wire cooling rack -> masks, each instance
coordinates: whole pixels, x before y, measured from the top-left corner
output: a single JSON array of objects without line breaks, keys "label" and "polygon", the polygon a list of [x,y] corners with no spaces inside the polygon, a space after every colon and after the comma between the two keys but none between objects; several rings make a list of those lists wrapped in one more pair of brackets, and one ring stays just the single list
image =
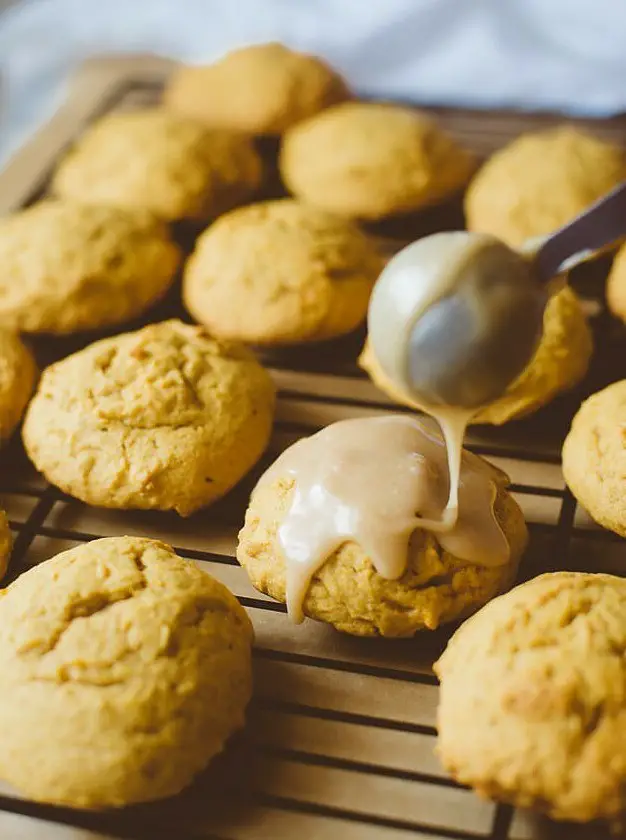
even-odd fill
[{"label": "wire cooling rack", "polygon": [[[296,627],[288,621],[284,607],[253,589],[235,558],[236,537],[253,483],[276,455],[295,440],[339,419],[402,411],[377,390],[355,365],[363,334],[323,346],[263,355],[280,389],[275,430],[267,457],[226,499],[186,520],[167,514],[96,510],[74,500],[47,484],[30,466],[16,441],[0,459],[0,505],[7,510],[15,539],[8,579],[61,551],[97,537],[130,534],[159,537],[226,584],[248,610],[257,632],[254,655],[255,693],[247,728],[192,788],[174,800],[102,814],[43,805],[26,800],[7,788],[0,788],[0,840],[80,840],[110,838],[205,840],[336,840],[533,840],[558,838],[596,840],[605,835],[602,827],[561,826],[479,798],[447,777],[434,754],[437,684],[430,665],[445,645],[449,629],[401,641],[353,639],[312,621]],[[591,371],[582,386],[532,418],[497,429],[474,429],[469,447],[510,473],[514,493],[528,520],[531,540],[520,574],[522,579],[546,570],[583,569],[626,575],[626,542],[596,527],[565,488],[560,466],[560,444],[581,397],[618,378],[626,344],[621,328],[605,311],[602,297],[607,263],[579,271],[572,280],[584,296],[596,338],[597,349]],[[146,56],[89,61],[78,73],[65,105],[0,175],[0,213],[26,205],[44,194],[53,163],[87,123],[107,111],[157,102],[170,62]],[[436,112],[443,124],[467,146],[483,156],[521,132],[559,121],[549,116],[446,110]],[[462,226],[459,205],[450,206],[373,230],[385,248],[432,230]],[[43,364],[86,344],[84,339],[47,341],[34,347]],[[626,117],[588,125],[610,139],[626,143]],[[174,315],[183,317],[177,292],[150,314],[149,321]],[[182,228],[176,232],[187,251],[193,246],[193,233]]]}]

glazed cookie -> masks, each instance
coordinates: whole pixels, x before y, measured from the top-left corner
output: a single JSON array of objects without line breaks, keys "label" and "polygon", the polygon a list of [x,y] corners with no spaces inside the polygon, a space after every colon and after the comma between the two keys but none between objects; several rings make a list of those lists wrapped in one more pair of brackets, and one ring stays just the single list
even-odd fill
[{"label": "glazed cookie", "polygon": [[[343,632],[359,636],[407,637],[468,615],[511,584],[527,541],[527,531],[521,510],[506,489],[507,480],[501,473],[492,488],[481,520],[471,532],[478,534],[486,516],[497,530],[498,539],[508,542],[507,560],[501,563],[463,561],[445,549],[432,533],[417,527],[412,533],[403,519],[402,557],[404,572],[398,577],[385,577],[364,545],[366,538],[370,546],[397,545],[398,533],[377,533],[376,515],[379,510],[384,529],[398,514],[404,493],[383,478],[385,463],[397,463],[394,455],[379,450],[386,441],[398,439],[405,431],[396,427],[376,430],[378,451],[375,444],[359,449],[363,426],[383,422],[378,417],[346,422],[354,425],[348,431],[352,444],[338,452],[328,435],[340,422],[289,448],[260,480],[252,495],[239,538],[237,557],[256,588],[281,602],[289,602],[288,591],[300,593],[297,603],[291,602],[290,610],[297,621],[302,614],[328,623]],[[306,458],[316,465],[328,461],[324,481],[315,481],[316,499],[309,512],[306,480],[282,459],[301,453],[303,444],[308,447]],[[338,489],[337,476],[350,478],[358,487],[375,485],[375,494],[380,493],[375,512],[351,507]],[[303,586],[288,583],[295,579],[278,531],[297,534],[298,569],[315,557],[320,560]],[[326,540],[326,523],[365,523],[361,535],[342,533],[340,540]],[[439,482],[446,473],[445,449],[441,465],[425,460],[427,475]],[[425,453],[407,450],[406,464],[412,472]],[[484,461],[466,453],[482,464],[481,469],[488,468]],[[296,491],[299,495],[296,509],[292,505]],[[413,421],[400,416],[400,423]],[[415,510],[410,521],[423,510]],[[366,464],[367,475],[359,467]]]},{"label": "glazed cookie", "polygon": [[600,525],[626,537],[626,440],[624,434],[626,423],[626,379],[611,385],[588,398],[582,405],[572,422],[571,428],[563,446],[562,463],[565,480],[574,495]]},{"label": "glazed cookie", "polygon": [[[544,333],[536,353],[526,369],[509,387],[502,397],[481,409],[473,420],[473,424],[487,424],[500,425],[532,413],[549,402],[560,393],[576,385],[586,373],[593,349],[591,333],[578,298],[570,287],[566,287],[550,299],[544,314]],[[358,362],[377,386],[395,401],[412,407],[419,408],[410,397],[391,383],[374,355],[371,344],[367,341]]]},{"label": "glazed cookie", "polygon": [[368,238],[349,222],[293,200],[278,200],[237,209],[217,220],[198,240],[195,251],[186,266],[183,285],[183,301],[195,319],[209,327],[214,334],[257,344],[276,345],[327,339],[350,332],[364,320],[372,287],[382,269],[382,260]]},{"label": "glazed cookie", "polygon": [[105,116],[85,133],[58,166],[51,187],[57,195],[84,203],[92,203],[147,210],[166,220],[189,219],[203,220],[228,210],[250,197],[261,181],[261,162],[249,138],[232,132],[208,129],[193,120],[155,108]]},{"label": "glazed cookie", "polygon": [[88,504],[109,508],[174,510],[184,516],[220,498],[253,466],[264,450],[271,432],[275,391],[269,375],[245,348],[213,339],[202,329],[171,320],[95,343],[46,369],[24,420],[23,439],[28,456],[49,481]]},{"label": "glazed cookie", "polygon": [[467,226],[469,230],[493,234],[511,246],[519,247],[528,239],[550,233],[569,221],[626,178],[626,154],[624,150],[569,126],[523,135],[494,154],[483,166],[471,182],[466,194],[465,207]]},{"label": "glazed cookie", "polygon": [[8,519],[5,512],[0,509],[0,580],[6,572],[10,556],[12,545],[12,537]]},{"label": "glazed cookie", "polygon": [[349,98],[349,92],[343,79],[320,58],[291,50],[277,42],[249,46],[232,51],[215,63],[205,66],[184,66],[174,72],[164,94],[164,104],[171,110],[194,118],[210,126],[236,130],[257,135],[278,135],[294,124],[334,104]]},{"label": "glazed cookie", "polygon": [[0,220],[0,324],[16,330],[34,333],[64,334],[122,323],[140,314],[164,295],[173,281],[180,259],[179,250],[169,237],[166,227],[146,213],[99,206],[80,206],[71,202],[47,200]]},{"label": "glazed cookie", "polygon": [[618,818],[626,809],[626,580],[608,575],[559,572],[540,576],[491,602],[457,631],[435,667],[441,683],[438,717],[439,755],[445,767],[460,782],[471,786],[483,795],[509,802],[523,808],[534,807],[557,819],[580,821]]},{"label": "glazed cookie", "polygon": [[450,137],[428,116],[415,110],[392,105],[354,102],[337,105],[295,126],[284,135],[280,158],[280,169],[285,184],[293,194],[311,204],[343,216],[374,220],[415,210],[442,200],[463,187],[474,168],[473,158]]},{"label": "glazed cookie", "polygon": [[233,732],[242,727],[251,691],[251,646],[254,633],[246,613],[225,586],[173,552],[168,545],[149,539],[122,537],[97,540],[64,552],[25,573],[3,593],[0,602],[0,660],[3,689],[0,698],[0,777],[27,796],[36,800],[83,808],[109,808],[172,796],[185,788],[222,748]]},{"label": "glazed cookie", "polygon": [[[0,443],[10,436],[20,421],[32,392],[37,374],[36,366],[33,356],[15,333],[0,327]],[[3,282],[0,278],[0,290]]]}]

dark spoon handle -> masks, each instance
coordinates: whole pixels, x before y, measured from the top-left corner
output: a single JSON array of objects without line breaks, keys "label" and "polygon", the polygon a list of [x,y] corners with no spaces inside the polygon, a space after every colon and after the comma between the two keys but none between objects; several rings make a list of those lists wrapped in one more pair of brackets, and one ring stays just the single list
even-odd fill
[{"label": "dark spoon handle", "polygon": [[626,181],[592,205],[572,221],[558,230],[543,242],[535,256],[533,262],[536,270],[542,280],[547,281],[554,277],[566,261],[580,254],[580,261],[590,256],[590,252],[598,251],[626,236]]}]

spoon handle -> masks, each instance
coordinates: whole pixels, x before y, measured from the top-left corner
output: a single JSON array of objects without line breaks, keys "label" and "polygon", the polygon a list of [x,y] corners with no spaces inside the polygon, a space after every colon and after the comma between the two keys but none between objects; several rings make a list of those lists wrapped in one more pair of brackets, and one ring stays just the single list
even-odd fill
[{"label": "spoon handle", "polygon": [[534,256],[533,263],[540,278],[546,282],[561,271],[565,271],[590,258],[598,251],[626,236],[626,181],[592,205],[570,222],[559,229],[542,242]]}]

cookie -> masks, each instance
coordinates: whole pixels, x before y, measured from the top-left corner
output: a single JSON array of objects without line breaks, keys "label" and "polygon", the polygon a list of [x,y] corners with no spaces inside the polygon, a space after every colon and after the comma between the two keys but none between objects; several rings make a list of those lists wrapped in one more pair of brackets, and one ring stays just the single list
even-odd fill
[{"label": "cookie", "polygon": [[622,246],[617,252],[607,279],[606,292],[606,298],[608,307],[612,314],[626,323],[626,246]]},{"label": "cookie", "polygon": [[[591,332],[578,298],[572,288],[566,287],[551,298],[545,310],[543,337],[529,365],[499,399],[481,409],[473,419],[474,424],[500,425],[532,413],[551,401],[560,393],[574,386],[585,376],[593,350]],[[366,342],[358,362],[378,387],[395,401],[413,407],[418,407],[411,398],[390,381],[375,356],[370,343]]]},{"label": "cookie", "polygon": [[368,238],[349,222],[293,200],[278,200],[237,209],[217,220],[198,240],[195,251],[186,266],[183,284],[183,300],[190,313],[216,335],[261,345],[278,345],[327,339],[351,332],[365,319],[370,292],[384,264]]},{"label": "cookie", "polygon": [[[348,539],[332,552],[313,575],[302,603],[304,615],[330,624],[342,632],[358,636],[408,637],[422,630],[431,630],[469,614],[510,585],[527,542],[527,531],[521,509],[504,487],[499,487],[494,505],[495,517],[509,543],[510,555],[508,565],[478,565],[463,561],[443,549],[432,534],[417,528],[410,537],[406,570],[398,580],[387,579],[379,574],[366,550],[356,541]],[[284,603],[287,599],[287,569],[284,555],[276,539],[278,530],[284,523],[297,487],[293,475],[274,475],[271,481],[261,481],[253,493],[239,537],[237,557],[257,589]]]},{"label": "cookie", "polygon": [[626,178],[626,154],[623,149],[570,126],[524,134],[494,154],[483,166],[470,183],[465,198],[466,223],[469,230],[494,234],[512,247],[519,247],[528,239],[548,234],[565,224]]},{"label": "cookie", "polygon": [[164,295],[173,281],[180,259],[179,249],[169,238],[166,227],[146,213],[99,206],[82,206],[66,201],[47,200],[0,220],[0,326],[31,333],[65,334],[119,324],[139,315]]},{"label": "cookie", "polygon": [[274,389],[270,376],[242,346],[216,340],[201,329],[170,320],[127,334],[101,340],[44,370],[23,425],[24,447],[32,461],[51,483],[88,504],[108,508],[174,510],[185,516],[223,496],[253,466],[267,445],[273,421]]},{"label": "cookie", "polygon": [[374,220],[419,209],[445,199],[464,185],[474,168],[474,159],[449,136],[428,116],[416,110],[387,104],[351,102],[337,105],[293,127],[284,136],[280,156],[280,171],[286,186],[297,197],[315,206],[348,217]]},{"label": "cookie", "polygon": [[434,668],[441,682],[438,722],[440,759],[455,779],[476,789],[482,795],[510,802],[522,808],[536,808],[556,819],[582,821],[618,818],[626,809],[626,580],[608,575],[561,572],[542,575],[491,602],[457,631]]},{"label": "cookie", "polygon": [[[0,443],[9,438],[20,421],[32,392],[37,374],[36,364],[32,355],[20,339],[17,334],[0,327]],[[2,279],[0,279],[0,290],[2,287]]]},{"label": "cookie", "polygon": [[257,135],[279,135],[294,124],[321,111],[329,106],[348,99],[350,95],[344,80],[321,58],[291,50],[278,42],[253,45],[231,51],[213,64],[201,66],[183,66],[174,71],[164,93],[164,104],[170,110],[196,119],[212,127],[230,129]]},{"label": "cookie", "polygon": [[0,579],[3,577],[7,569],[12,547],[12,537],[8,519],[5,512],[0,509]]},{"label": "cookie", "polygon": [[578,501],[600,525],[626,537],[626,439],[623,432],[626,422],[626,380],[621,380],[594,394],[585,401],[575,416],[563,446],[562,459],[563,472],[567,484]]},{"label": "cookie", "polygon": [[253,633],[247,614],[227,588],[159,541],[134,537],[99,539],[62,553],[23,574],[0,597],[0,658],[3,690],[0,699],[0,777],[32,799],[83,808],[115,807],[172,796],[182,790],[223,748],[231,734],[242,726],[251,691],[251,648]]},{"label": "cookie", "polygon": [[229,209],[250,197],[260,183],[262,172],[261,161],[250,140],[237,133],[207,128],[193,120],[155,108],[105,116],[89,129],[60,163],[52,179],[52,189],[57,195],[80,202],[147,210],[166,220],[190,219],[205,220]]}]

